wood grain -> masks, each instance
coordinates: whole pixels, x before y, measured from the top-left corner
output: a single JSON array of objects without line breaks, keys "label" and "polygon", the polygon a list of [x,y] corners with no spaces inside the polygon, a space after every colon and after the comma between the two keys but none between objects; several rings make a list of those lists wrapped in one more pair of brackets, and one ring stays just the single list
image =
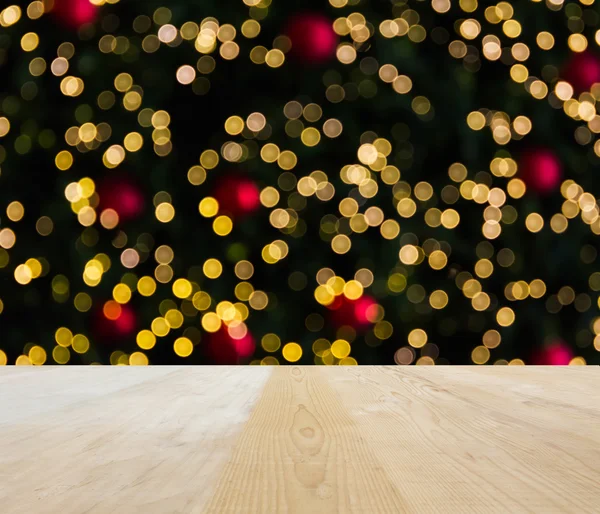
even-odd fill
[{"label": "wood grain", "polygon": [[[92,376],[87,368],[59,370],[63,377],[71,377],[69,388],[76,392],[83,381],[93,391],[87,399],[75,396],[75,402],[64,405],[59,391],[51,397],[43,392],[55,376],[50,372],[41,372],[35,377],[23,375],[23,380],[9,380],[13,397],[20,398],[20,384],[29,392],[36,381],[43,411],[40,415],[29,415],[16,422],[3,423],[5,414],[0,414],[0,513],[157,513],[202,512],[203,505],[209,500],[223,464],[227,461],[229,453],[270,373],[266,368],[169,368],[135,369],[137,383],[128,382],[127,376],[135,370],[107,369],[95,374],[92,385],[89,381]],[[5,413],[6,386],[1,381],[4,392],[0,413]],[[58,409],[47,408],[56,401]]]},{"label": "wood grain", "polygon": [[0,512],[5,513],[351,513],[600,513],[600,375],[598,368],[402,367],[207,367],[99,368],[10,368],[0,371]]}]

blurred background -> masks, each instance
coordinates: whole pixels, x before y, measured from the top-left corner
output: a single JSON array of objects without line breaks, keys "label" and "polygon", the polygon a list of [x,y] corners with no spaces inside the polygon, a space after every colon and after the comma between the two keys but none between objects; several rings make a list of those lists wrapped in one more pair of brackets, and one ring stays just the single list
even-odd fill
[{"label": "blurred background", "polygon": [[325,0],[318,1],[244,0],[212,1],[57,0],[13,3],[0,9],[0,364],[419,364],[600,364],[599,274],[597,256],[600,213],[597,202],[600,120],[595,107],[600,95],[600,14],[594,0],[525,2]]}]

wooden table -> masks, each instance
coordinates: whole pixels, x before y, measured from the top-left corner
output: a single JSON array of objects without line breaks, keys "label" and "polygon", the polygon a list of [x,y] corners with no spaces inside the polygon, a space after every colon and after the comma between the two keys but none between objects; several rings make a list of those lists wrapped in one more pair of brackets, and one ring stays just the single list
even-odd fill
[{"label": "wooden table", "polygon": [[76,513],[338,513],[590,513],[600,513],[600,373],[597,368],[467,367],[165,367],[131,368],[120,367],[44,368],[4,368],[0,373],[0,513]]}]

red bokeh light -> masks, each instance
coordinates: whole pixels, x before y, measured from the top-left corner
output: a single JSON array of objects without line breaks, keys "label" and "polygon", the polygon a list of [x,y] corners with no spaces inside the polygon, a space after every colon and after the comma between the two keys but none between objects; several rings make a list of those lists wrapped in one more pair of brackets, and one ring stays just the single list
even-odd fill
[{"label": "red bokeh light", "polygon": [[288,23],[286,32],[292,43],[292,47],[291,51],[292,55],[305,62],[316,63],[322,63],[331,59],[335,54],[338,38],[332,27],[332,21],[324,15],[313,13],[307,13],[294,16]]},{"label": "red bokeh light", "polygon": [[96,21],[98,8],[92,4],[89,0],[54,0],[54,4],[53,11],[55,15],[62,24],[72,28],[77,28],[84,24]]}]

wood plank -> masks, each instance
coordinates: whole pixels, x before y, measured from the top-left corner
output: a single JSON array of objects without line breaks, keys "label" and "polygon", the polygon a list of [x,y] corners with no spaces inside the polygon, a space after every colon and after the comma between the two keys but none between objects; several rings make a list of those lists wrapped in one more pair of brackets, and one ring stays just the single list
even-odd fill
[{"label": "wood plank", "polygon": [[54,366],[31,367],[27,366],[13,366],[4,368],[0,374],[0,405],[3,409],[0,419],[0,423],[13,422],[27,417],[63,407],[95,397],[119,391],[148,380],[154,380],[163,375],[173,372],[177,367],[170,366],[152,367],[133,367],[126,373],[118,367],[85,366],[70,368],[66,373],[64,367]]},{"label": "wood plank", "polygon": [[[212,486],[271,372],[270,368],[207,368],[173,368],[166,374],[152,368],[145,369],[146,375],[154,378],[117,391],[109,389],[106,394],[27,418],[18,423],[0,423],[0,509],[1,513],[148,513],[189,512],[191,508],[200,509],[211,496]],[[71,387],[77,389],[82,373],[63,368],[62,373],[72,378]],[[48,373],[40,373],[34,382],[43,389]],[[125,382],[129,369],[123,367],[117,375]],[[6,413],[5,403],[0,403],[1,421]],[[103,390],[104,383],[98,379],[97,389]],[[18,395],[18,387],[11,392]]]},{"label": "wood plank", "polygon": [[0,512],[5,513],[251,513],[541,513],[599,513],[600,497],[600,374],[598,368],[402,367],[296,367],[257,367],[63,368],[52,370],[0,370]]},{"label": "wood plank", "polygon": [[[566,416],[557,409],[562,404],[545,400],[532,407],[518,391],[525,390],[531,397],[544,398],[544,392],[550,385],[555,392],[560,384],[577,375],[555,369],[551,374],[530,369],[528,373],[503,373],[515,390],[488,385],[489,373],[468,368],[451,371],[447,368],[424,373],[419,368],[349,368],[332,383],[372,441],[383,442],[374,446],[381,461],[413,512],[439,512],[442,504],[445,512],[598,512],[600,492],[596,484],[600,483],[600,425],[598,415],[600,404],[597,399],[573,398],[576,403],[589,402],[582,410]],[[600,374],[585,375],[589,390],[599,386]],[[468,387],[464,387],[465,377],[469,377]]]},{"label": "wood plank", "polygon": [[405,512],[405,505],[368,443],[366,433],[361,432],[328,383],[328,377],[336,376],[340,370],[324,370],[302,367],[277,368],[270,380],[224,473],[207,512],[211,513],[262,512],[314,513],[321,512]]},{"label": "wood plank", "polygon": [[[376,367],[304,368],[279,369],[272,377],[224,473],[207,512],[434,512],[545,512],[597,512],[600,501],[600,453],[600,426],[598,422],[598,373],[577,374],[574,370],[519,370],[514,374],[493,370],[490,375],[504,377],[501,387],[492,380],[492,388],[486,385],[487,372],[471,368],[424,371],[418,368]],[[579,395],[567,417],[556,411],[569,406],[562,401],[546,399],[568,396],[557,387],[562,379],[567,390],[595,391],[591,396]],[[577,387],[569,382],[581,376],[589,382],[577,381]],[[511,383],[513,390],[507,390],[505,382]]]}]

